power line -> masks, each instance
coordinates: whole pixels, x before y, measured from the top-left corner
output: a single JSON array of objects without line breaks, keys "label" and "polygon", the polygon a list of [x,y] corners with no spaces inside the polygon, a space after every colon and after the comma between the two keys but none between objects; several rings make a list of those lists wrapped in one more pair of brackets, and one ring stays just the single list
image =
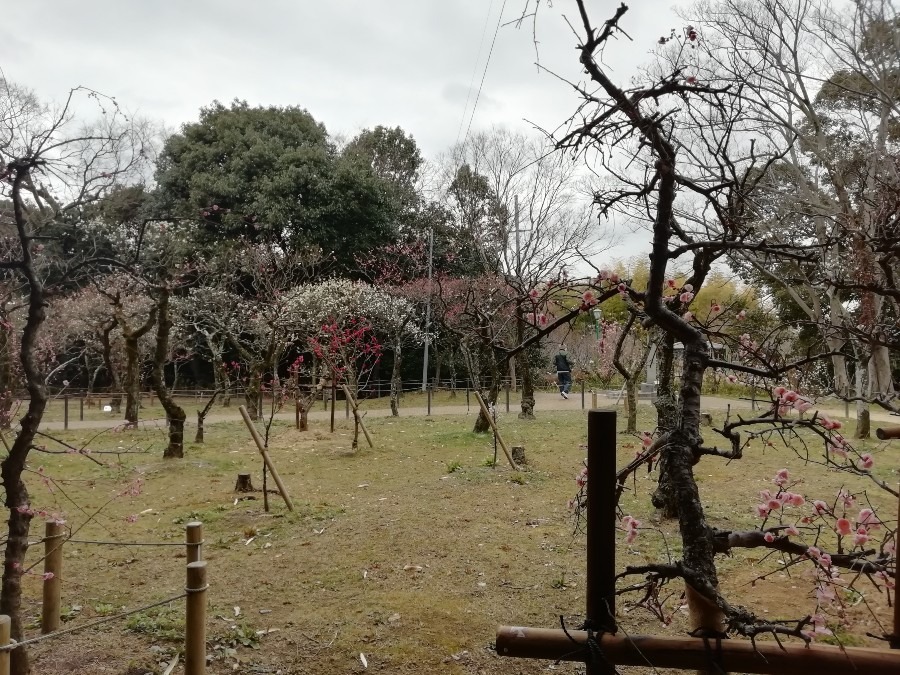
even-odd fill
[{"label": "power line", "polygon": [[463,140],[464,145],[468,137],[477,107],[494,48],[501,24],[503,15],[505,10],[506,0],[504,0],[502,5],[493,37],[483,72],[479,87],[472,110],[466,134]]},{"label": "power line", "polygon": [[471,91],[472,91],[484,43],[485,36],[487,31],[494,0],[490,0],[490,2],[484,24],[476,58],[473,68],[469,86],[467,90],[467,97],[461,117],[456,139],[455,144],[459,144],[459,139],[465,119],[471,97]]}]

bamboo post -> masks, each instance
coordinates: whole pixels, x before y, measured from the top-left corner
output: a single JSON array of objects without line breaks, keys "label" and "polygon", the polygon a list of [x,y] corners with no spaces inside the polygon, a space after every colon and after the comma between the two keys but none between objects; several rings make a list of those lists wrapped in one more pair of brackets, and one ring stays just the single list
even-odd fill
[{"label": "bamboo post", "polygon": [[[591,410],[588,414],[588,460],[586,570],[586,625],[596,631],[615,632],[616,628],[614,607],[615,597],[616,559],[616,412],[607,410]],[[615,673],[615,668],[604,662],[594,662],[587,665],[587,675],[611,675]]]},{"label": "bamboo post", "polygon": [[240,405],[239,410],[257,446],[259,451],[263,458],[266,466],[271,473],[274,480],[286,504],[288,510],[293,511],[294,509],[292,502],[272,462],[264,445],[263,441],[248,414],[245,405]]},{"label": "bamboo post", "polygon": [[202,560],[203,528],[202,522],[197,521],[193,521],[186,524],[186,558],[188,564]]},{"label": "bamboo post", "polygon": [[368,444],[369,444],[370,448],[375,448],[370,434],[363,421],[358,409],[358,403],[351,393],[347,385],[343,384],[342,386],[348,401],[353,410],[355,420],[359,425],[363,432]]},{"label": "bamboo post", "polygon": [[[10,644],[11,640],[11,618],[7,615],[0,615],[0,646],[4,647]],[[10,656],[11,650],[4,650],[0,652],[0,675],[10,675]]]},{"label": "bamboo post", "polygon": [[894,426],[896,427],[878,428],[876,430],[876,437],[880,440],[900,439],[900,426]]},{"label": "bamboo post", "polygon": [[58,522],[51,520],[45,523],[44,550],[44,567],[45,579],[43,583],[43,593],[41,613],[41,634],[47,634],[59,629],[60,620],[61,572],[62,572],[64,531],[63,525]]},{"label": "bamboo post", "polygon": [[63,399],[64,405],[64,430],[68,430],[69,426],[69,395],[64,395]]},{"label": "bamboo post", "polygon": [[513,459],[507,446],[500,433],[480,392],[476,390],[474,394],[478,402],[482,412],[487,419],[497,440],[505,454],[511,467],[515,470],[519,470],[519,468]]},{"label": "bamboo post", "polygon": [[207,574],[206,561],[197,561],[188,564],[187,568],[185,636],[185,675],[206,675],[206,638]]},{"label": "bamboo post", "polygon": [[[780,644],[774,641],[757,641],[726,639],[716,644],[702,638],[631,635],[625,636],[605,634],[595,638],[603,655],[610,663],[623,666],[647,667],[649,663],[657,669],[708,670],[713,653],[721,671],[729,673],[755,673],[765,675],[795,675],[799,673],[814,673],[818,675],[846,675],[850,673],[863,673],[867,675],[896,675],[900,670],[900,656],[894,650],[824,645]],[[498,655],[547,660],[584,661],[587,653],[587,631],[500,626],[496,638],[496,647]]]}]

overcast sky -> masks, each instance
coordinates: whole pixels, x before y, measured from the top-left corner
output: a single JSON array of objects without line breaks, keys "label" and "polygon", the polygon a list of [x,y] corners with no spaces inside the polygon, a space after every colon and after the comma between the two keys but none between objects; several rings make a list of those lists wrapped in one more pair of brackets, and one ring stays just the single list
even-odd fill
[{"label": "overcast sky", "polygon": [[[433,158],[454,143],[465,131],[504,0],[101,0],[24,0],[7,4],[0,30],[0,66],[8,80],[30,87],[44,100],[62,99],[72,86],[83,85],[115,97],[126,110],[161,122],[171,129],[197,119],[199,109],[216,99],[227,102],[239,97],[254,105],[298,105],[305,108],[333,134],[353,135],[359,129],[380,124],[401,127],[416,138],[426,157]],[[509,24],[499,30],[472,125],[473,130],[496,124],[524,128],[526,119],[548,129],[556,128],[574,109],[578,101],[571,89],[549,74],[538,72],[531,23],[519,29]],[[624,81],[646,60],[655,40],[679,23],[667,1],[635,0],[623,24],[635,41],[620,41],[606,50],[606,61]],[[577,13],[572,0],[556,0],[550,9],[544,0],[536,28],[541,64],[568,79],[580,78],[574,36],[563,19],[564,13],[577,26]],[[596,24],[603,23],[619,1],[593,0]],[[506,0],[503,23],[520,16],[526,0]]]}]

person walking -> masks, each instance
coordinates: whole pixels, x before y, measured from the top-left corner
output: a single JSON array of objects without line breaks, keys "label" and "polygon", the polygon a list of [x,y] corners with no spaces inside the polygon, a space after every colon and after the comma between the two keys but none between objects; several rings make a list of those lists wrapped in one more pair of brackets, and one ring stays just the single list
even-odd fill
[{"label": "person walking", "polygon": [[568,399],[568,394],[571,388],[572,379],[571,376],[572,367],[567,355],[567,351],[565,345],[561,345],[559,350],[554,359],[554,363],[556,370],[561,395],[564,399]]}]

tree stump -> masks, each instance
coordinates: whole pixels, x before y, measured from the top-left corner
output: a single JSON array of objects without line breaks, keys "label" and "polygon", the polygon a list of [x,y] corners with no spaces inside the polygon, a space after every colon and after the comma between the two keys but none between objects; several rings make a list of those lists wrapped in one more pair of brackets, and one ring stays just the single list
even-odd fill
[{"label": "tree stump", "polygon": [[253,492],[254,490],[251,480],[251,475],[248,473],[238,474],[234,490],[236,492]]},{"label": "tree stump", "polygon": [[527,465],[527,462],[525,454],[525,446],[512,446],[511,451],[512,457],[514,462],[519,465]]},{"label": "tree stump", "polygon": [[712,426],[713,422],[711,413],[707,412],[701,412],[700,417],[701,425],[706,426]]}]

